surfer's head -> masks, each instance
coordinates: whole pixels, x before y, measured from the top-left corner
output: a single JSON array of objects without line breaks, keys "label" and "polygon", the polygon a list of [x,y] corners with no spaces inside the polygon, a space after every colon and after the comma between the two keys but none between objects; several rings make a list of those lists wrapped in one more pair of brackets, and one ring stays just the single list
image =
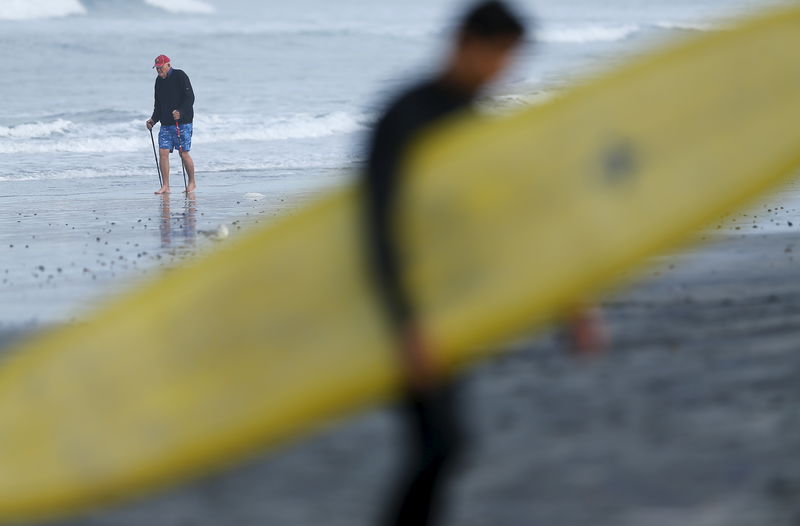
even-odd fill
[{"label": "surfer's head", "polygon": [[497,77],[506,67],[514,51],[522,41],[525,35],[525,26],[520,17],[501,1],[493,0],[478,2],[465,14],[457,30],[454,48],[448,68],[448,76],[470,91],[477,91]]}]

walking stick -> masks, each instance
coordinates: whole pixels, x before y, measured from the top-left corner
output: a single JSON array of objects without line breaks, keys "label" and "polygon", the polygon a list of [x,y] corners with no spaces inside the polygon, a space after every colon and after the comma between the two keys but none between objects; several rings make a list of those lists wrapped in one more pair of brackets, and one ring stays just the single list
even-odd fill
[{"label": "walking stick", "polygon": [[180,129],[178,120],[176,120],[176,126],[177,134],[179,145],[179,154],[181,161],[183,175],[185,187],[185,191],[188,192],[188,185],[186,177],[185,168],[182,153],[183,152],[182,147]]},{"label": "walking stick", "polygon": [[158,174],[160,186],[163,187],[163,182],[162,175],[159,163],[154,140],[153,135],[152,128],[150,128],[151,142],[153,146],[154,156]]}]

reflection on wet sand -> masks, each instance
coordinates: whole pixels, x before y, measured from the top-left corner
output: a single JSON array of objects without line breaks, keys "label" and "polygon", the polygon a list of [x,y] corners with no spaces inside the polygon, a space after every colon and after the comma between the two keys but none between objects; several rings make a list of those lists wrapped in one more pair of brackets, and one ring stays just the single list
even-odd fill
[{"label": "reflection on wet sand", "polygon": [[197,206],[196,197],[192,194],[185,196],[182,210],[173,214],[171,211],[170,194],[162,194],[160,205],[160,220],[159,225],[161,240],[161,248],[191,246],[195,244],[197,234],[196,221],[196,216]]}]

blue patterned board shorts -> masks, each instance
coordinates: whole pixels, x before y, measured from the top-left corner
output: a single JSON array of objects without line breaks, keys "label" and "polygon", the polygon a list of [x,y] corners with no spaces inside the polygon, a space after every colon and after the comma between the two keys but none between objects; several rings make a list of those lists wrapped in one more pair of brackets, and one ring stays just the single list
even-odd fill
[{"label": "blue patterned board shorts", "polygon": [[[179,148],[177,129],[174,125],[162,125],[158,135],[159,149],[169,149],[171,154],[174,149]],[[191,151],[192,123],[185,124],[180,124],[180,145],[184,151]]]}]

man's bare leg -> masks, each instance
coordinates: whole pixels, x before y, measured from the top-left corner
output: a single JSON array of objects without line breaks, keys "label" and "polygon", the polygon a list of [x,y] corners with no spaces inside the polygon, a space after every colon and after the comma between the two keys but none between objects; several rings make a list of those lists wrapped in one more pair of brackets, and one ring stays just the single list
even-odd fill
[{"label": "man's bare leg", "polygon": [[188,180],[186,192],[189,193],[195,191],[196,187],[195,174],[195,169],[193,161],[188,151],[181,151],[181,157],[186,171],[188,175]]},{"label": "man's bare leg", "polygon": [[160,149],[159,152],[160,164],[162,176],[162,187],[154,194],[162,194],[170,192],[169,183],[169,175],[170,171],[169,160],[169,149]]}]

